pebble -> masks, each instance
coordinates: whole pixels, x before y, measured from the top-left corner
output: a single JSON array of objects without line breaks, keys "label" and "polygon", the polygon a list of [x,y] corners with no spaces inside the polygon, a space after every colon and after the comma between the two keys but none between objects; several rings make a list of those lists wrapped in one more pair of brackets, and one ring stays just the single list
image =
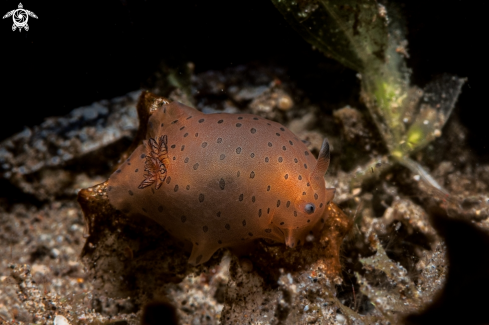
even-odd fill
[{"label": "pebble", "polygon": [[67,319],[63,316],[61,315],[57,315],[54,320],[54,325],[71,325]]}]

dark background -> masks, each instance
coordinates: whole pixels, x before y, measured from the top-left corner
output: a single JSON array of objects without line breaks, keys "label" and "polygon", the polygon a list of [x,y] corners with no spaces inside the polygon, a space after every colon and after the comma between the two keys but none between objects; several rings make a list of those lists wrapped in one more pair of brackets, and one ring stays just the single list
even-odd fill
[{"label": "dark background", "polygon": [[[154,72],[162,58],[173,57],[195,62],[196,73],[212,69],[220,69],[250,62],[276,63],[295,71],[312,68],[319,63],[337,64],[315,51],[291,29],[269,0],[227,1],[76,1],[50,2],[22,1],[24,8],[33,11],[40,19],[29,18],[30,31],[11,32],[12,18],[0,20],[1,54],[1,75],[2,113],[0,119],[0,140],[29,126],[39,124],[46,117],[66,114],[74,108],[102,99],[109,99],[139,88]],[[485,42],[487,38],[485,12],[474,3],[451,0],[436,5],[422,1],[397,1],[407,22],[410,59],[407,64],[413,69],[413,83],[422,86],[438,74],[449,73],[468,78],[455,112],[469,131],[469,143],[474,152],[483,155],[487,152],[487,105],[485,95],[487,91]],[[337,87],[358,84],[354,73],[338,65],[341,80]],[[0,15],[16,8],[20,0],[0,2]],[[332,85],[322,91],[338,92]],[[316,85],[316,89],[322,89],[322,85]]]}]

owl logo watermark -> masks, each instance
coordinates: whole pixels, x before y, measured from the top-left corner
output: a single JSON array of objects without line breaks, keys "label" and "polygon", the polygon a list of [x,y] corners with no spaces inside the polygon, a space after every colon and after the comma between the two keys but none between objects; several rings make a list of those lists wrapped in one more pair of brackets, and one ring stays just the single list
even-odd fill
[{"label": "owl logo watermark", "polygon": [[27,23],[28,22],[28,18],[29,16],[37,19],[38,17],[32,12],[28,10],[23,9],[23,5],[19,2],[18,8],[9,12],[3,16],[3,19],[7,18],[11,16],[12,16],[13,20],[12,31],[16,31],[17,27],[20,33],[23,27],[27,32],[29,29],[29,27]]}]

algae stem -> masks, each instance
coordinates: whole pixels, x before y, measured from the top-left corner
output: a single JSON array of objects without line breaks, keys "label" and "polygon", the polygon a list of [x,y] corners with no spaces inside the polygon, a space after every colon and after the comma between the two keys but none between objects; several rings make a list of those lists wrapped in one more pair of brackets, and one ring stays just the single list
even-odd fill
[{"label": "algae stem", "polygon": [[397,158],[396,156],[398,162],[404,166],[408,168],[414,173],[420,176],[421,180],[435,188],[440,191],[446,195],[450,195],[449,194],[442,186],[438,184],[434,178],[432,178],[430,174],[422,168],[422,166],[410,158],[403,156],[405,157],[401,157]]}]

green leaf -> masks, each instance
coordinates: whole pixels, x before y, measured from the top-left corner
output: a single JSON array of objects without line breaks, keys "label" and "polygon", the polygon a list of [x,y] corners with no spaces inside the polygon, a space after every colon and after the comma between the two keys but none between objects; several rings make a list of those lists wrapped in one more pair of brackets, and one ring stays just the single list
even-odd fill
[{"label": "green leaf", "polygon": [[388,45],[387,18],[384,8],[371,0],[349,0],[344,1],[332,0],[297,0],[271,0],[287,20],[305,40],[326,54],[348,67],[363,73],[367,67],[375,66],[379,67],[386,61],[385,53]]},{"label": "green leaf", "polygon": [[361,96],[386,144],[392,159],[402,164],[421,176],[426,182],[441,190],[441,186],[417,163],[409,159],[409,155],[425,146],[441,134],[441,130],[450,115],[465,79],[450,76],[446,76],[429,84],[424,90],[410,86],[410,71],[406,66],[405,59],[408,55],[406,47],[405,33],[402,19],[394,8],[389,8],[389,17],[385,7],[372,0],[271,0],[276,7],[305,40],[329,56],[346,66],[359,72],[362,82]]}]

